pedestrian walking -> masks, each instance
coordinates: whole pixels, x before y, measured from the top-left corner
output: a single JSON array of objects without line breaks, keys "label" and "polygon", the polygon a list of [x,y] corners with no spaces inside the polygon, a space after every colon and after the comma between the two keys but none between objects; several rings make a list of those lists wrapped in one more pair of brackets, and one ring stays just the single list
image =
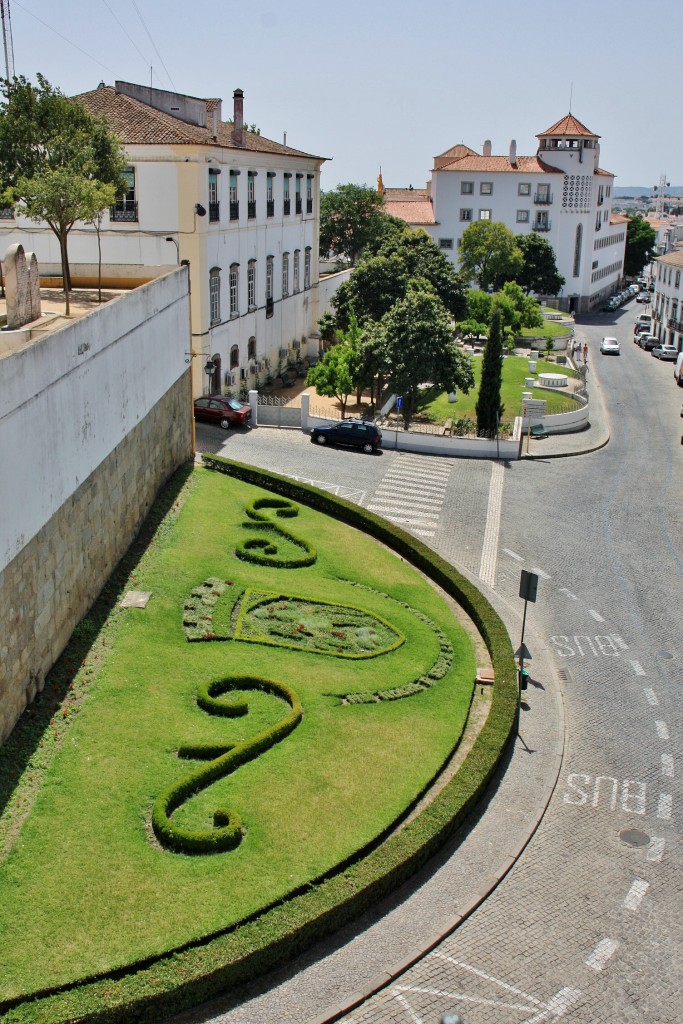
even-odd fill
[{"label": "pedestrian walking", "polygon": [[586,343],[584,343],[583,348],[583,360],[584,364],[587,363],[588,349],[588,347]]}]

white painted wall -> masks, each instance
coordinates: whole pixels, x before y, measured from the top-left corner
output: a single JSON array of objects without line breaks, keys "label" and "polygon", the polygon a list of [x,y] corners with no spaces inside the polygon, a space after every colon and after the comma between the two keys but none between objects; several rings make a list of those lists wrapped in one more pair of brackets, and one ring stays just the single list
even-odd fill
[{"label": "white painted wall", "polygon": [[187,370],[186,356],[189,346],[189,307],[187,268],[179,268],[166,276],[118,298],[68,326],[0,358],[0,450],[3,462],[0,477],[0,570],[4,568],[90,474]]}]

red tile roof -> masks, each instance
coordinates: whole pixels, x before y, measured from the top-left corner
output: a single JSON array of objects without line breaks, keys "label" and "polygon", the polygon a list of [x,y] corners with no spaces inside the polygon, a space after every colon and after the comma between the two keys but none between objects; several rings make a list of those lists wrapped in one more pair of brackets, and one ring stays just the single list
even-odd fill
[{"label": "red tile roof", "polygon": [[394,202],[399,201],[412,202],[429,200],[430,192],[426,189],[402,188],[386,188],[384,194],[385,198],[385,202],[393,201]]},{"label": "red tile roof", "polygon": [[[105,117],[112,129],[120,138],[123,144],[136,145],[196,145],[217,146],[234,150],[267,153],[293,157],[306,157],[323,160],[324,158],[288,147],[251,132],[244,130],[244,147],[236,146],[232,139],[232,123],[218,122],[217,139],[212,138],[213,126],[211,117],[207,119],[207,127],[201,127],[184,122],[170,114],[158,110],[136,99],[115,91],[112,86],[102,86],[94,90],[74,97],[94,115]],[[209,114],[217,105],[217,100],[205,100]]]},{"label": "red tile roof", "polygon": [[614,225],[617,224],[628,223],[629,218],[625,216],[620,214],[612,213],[610,217],[610,224]]},{"label": "red tile roof", "polygon": [[419,201],[390,201],[385,201],[384,212],[390,215],[406,221],[409,225],[418,225],[435,224],[434,213],[432,203],[427,200]]},{"label": "red tile roof", "polygon": [[499,173],[506,172],[538,174],[551,173],[563,174],[564,172],[546,163],[537,156],[517,156],[515,162],[511,164],[508,156],[493,156],[485,157],[476,155],[466,156],[441,166],[437,170],[484,172]]},{"label": "red tile roof", "polygon": [[593,138],[599,138],[570,113],[569,113],[544,132],[538,133],[537,138],[549,136],[587,136]]}]

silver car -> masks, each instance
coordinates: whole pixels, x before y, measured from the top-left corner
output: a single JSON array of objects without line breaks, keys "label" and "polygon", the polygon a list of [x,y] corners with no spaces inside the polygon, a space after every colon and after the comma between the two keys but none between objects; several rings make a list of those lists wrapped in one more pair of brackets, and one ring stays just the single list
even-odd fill
[{"label": "silver car", "polygon": [[653,348],[651,354],[655,357],[661,360],[676,361],[678,354],[678,349],[672,345],[664,345]]}]

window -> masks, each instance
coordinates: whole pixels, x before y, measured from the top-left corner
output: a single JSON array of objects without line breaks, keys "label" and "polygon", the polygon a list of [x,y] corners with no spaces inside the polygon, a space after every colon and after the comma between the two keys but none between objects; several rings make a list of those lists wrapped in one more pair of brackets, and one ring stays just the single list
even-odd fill
[{"label": "window", "polygon": [[285,297],[289,295],[289,253],[285,251],[282,255],[282,296]]},{"label": "window", "polygon": [[290,191],[290,183],[291,173],[285,173],[283,187],[283,215],[289,215],[291,206]]},{"label": "window", "polygon": [[230,266],[229,279],[229,296],[230,316],[233,317],[239,315],[239,264],[233,264]]},{"label": "window", "polygon": [[306,204],[306,213],[313,213],[313,175],[308,174],[307,177]]},{"label": "window", "polygon": [[237,183],[237,176],[240,172],[236,170],[231,170],[229,174],[229,214],[231,222],[239,219],[239,207]]},{"label": "window", "polygon": [[471,208],[460,208],[460,221],[468,222],[472,220],[472,212],[473,212]]},{"label": "window", "polygon": [[552,200],[550,192],[550,186],[547,184],[537,184],[536,193],[533,201],[538,204],[550,204]]},{"label": "window", "polygon": [[293,292],[297,294],[300,290],[300,250],[294,250],[293,259]]},{"label": "window", "polygon": [[273,268],[274,260],[273,256],[268,256],[266,263],[266,301],[273,299]]},{"label": "window", "polygon": [[518,186],[518,195],[523,196],[529,196],[531,193],[531,183],[519,183]]},{"label": "window", "polygon": [[138,218],[135,184],[135,172],[134,168],[129,166],[124,169],[122,176],[125,182],[125,189],[123,194],[116,202],[111,211],[111,219],[114,221],[137,222]]},{"label": "window", "polygon": [[218,174],[218,170],[213,168],[209,170],[208,188],[209,206],[209,222],[216,222],[220,220],[219,212],[220,208],[219,203]]},{"label": "window", "polygon": [[311,284],[311,247],[306,247],[305,251],[304,270],[304,289],[310,288]]},{"label": "window", "polygon": [[529,223],[529,210],[517,210],[516,219],[517,223]]},{"label": "window", "polygon": [[491,195],[493,192],[493,182],[480,182],[480,195]]},{"label": "window", "polygon": [[214,324],[220,321],[220,268],[215,267],[210,270],[209,290],[210,306],[210,323]]},{"label": "window", "polygon": [[248,193],[247,197],[248,211],[248,218],[253,220],[256,216],[255,176],[257,172],[253,171],[248,171]]},{"label": "window", "polygon": [[453,249],[453,238],[439,238],[439,247],[442,249]]},{"label": "window", "polygon": [[240,360],[239,357],[239,349],[238,345],[233,345],[230,350],[230,370],[236,369],[239,365]]},{"label": "window", "polygon": [[491,220],[491,209],[479,209],[479,220]]},{"label": "window", "polygon": [[470,181],[461,181],[461,194],[473,194],[474,190],[474,182]]},{"label": "window", "polygon": [[253,336],[248,339],[248,347],[247,356],[248,360],[252,361],[256,359],[256,338]]},{"label": "window", "polygon": [[301,179],[302,175],[297,173],[296,177],[295,190],[295,211],[297,215],[302,213]]},{"label": "window", "polygon": [[680,270],[677,270],[675,276],[675,288],[678,289],[680,288],[681,278],[681,274]]},{"label": "window", "polygon": [[256,260],[250,260],[248,263],[247,284],[248,292],[248,307],[252,309],[256,308]]},{"label": "window", "polygon": [[267,217],[274,217],[274,205],[273,184],[273,180],[275,176],[274,172],[267,172],[267,186],[266,209]]}]

